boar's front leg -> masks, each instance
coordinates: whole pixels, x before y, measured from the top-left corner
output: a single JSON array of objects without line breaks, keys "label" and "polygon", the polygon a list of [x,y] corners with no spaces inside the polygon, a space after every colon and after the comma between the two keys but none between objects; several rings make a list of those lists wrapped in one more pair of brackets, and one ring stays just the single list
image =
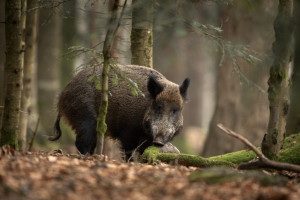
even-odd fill
[{"label": "boar's front leg", "polygon": [[180,154],[180,151],[173,145],[169,142],[164,145],[165,146],[160,147],[159,152],[162,153],[173,153]]},{"label": "boar's front leg", "polygon": [[76,130],[76,140],[75,144],[80,153],[84,155],[89,153],[91,155],[93,154],[96,146],[97,140],[97,134],[96,129],[97,123],[96,119],[89,119],[87,118],[79,124],[77,125]]}]

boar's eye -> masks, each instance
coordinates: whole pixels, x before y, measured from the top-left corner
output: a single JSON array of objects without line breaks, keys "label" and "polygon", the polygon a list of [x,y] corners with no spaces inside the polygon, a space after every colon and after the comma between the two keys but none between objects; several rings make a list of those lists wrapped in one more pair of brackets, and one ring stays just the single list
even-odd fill
[{"label": "boar's eye", "polygon": [[162,109],[162,105],[160,104],[155,104],[154,107],[157,112],[161,111]]},{"label": "boar's eye", "polygon": [[174,115],[178,113],[179,111],[179,109],[173,109],[172,111],[172,115],[173,113]]}]

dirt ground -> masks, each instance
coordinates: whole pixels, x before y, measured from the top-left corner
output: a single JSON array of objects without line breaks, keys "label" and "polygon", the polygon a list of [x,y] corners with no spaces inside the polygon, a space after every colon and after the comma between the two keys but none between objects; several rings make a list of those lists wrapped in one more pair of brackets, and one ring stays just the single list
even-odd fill
[{"label": "dirt ground", "polygon": [[45,152],[31,152],[21,153],[3,146],[0,150],[0,199],[70,199],[74,200],[91,199],[129,199],[133,200],[162,199],[200,199],[215,200],[222,199],[237,200],[241,199],[254,200],[296,200],[300,199],[300,188],[298,174],[285,173],[291,177],[287,181],[281,184],[273,185],[264,185],[255,179],[251,178],[231,181],[224,181],[217,183],[209,183],[205,180],[191,181],[189,176],[192,172],[204,170],[199,168],[169,165],[161,163],[157,165],[144,164],[133,162],[128,163],[109,160],[106,157],[97,155],[93,156],[83,156],[72,154],[65,154],[61,151]]}]

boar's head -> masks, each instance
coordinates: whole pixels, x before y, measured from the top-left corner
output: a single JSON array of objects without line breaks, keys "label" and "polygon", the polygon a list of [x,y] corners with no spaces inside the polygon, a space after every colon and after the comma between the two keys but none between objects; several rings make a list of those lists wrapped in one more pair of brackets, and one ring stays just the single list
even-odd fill
[{"label": "boar's head", "polygon": [[187,91],[190,81],[187,77],[184,81],[180,87],[178,85],[166,80],[160,79],[159,81],[154,75],[150,75],[148,81],[147,87],[150,94],[150,98],[152,99],[152,104],[147,110],[144,117],[143,124],[145,131],[151,136],[153,140],[153,144],[157,145],[162,146],[174,138],[181,130],[183,126],[183,119],[182,112],[184,103],[187,98]]}]

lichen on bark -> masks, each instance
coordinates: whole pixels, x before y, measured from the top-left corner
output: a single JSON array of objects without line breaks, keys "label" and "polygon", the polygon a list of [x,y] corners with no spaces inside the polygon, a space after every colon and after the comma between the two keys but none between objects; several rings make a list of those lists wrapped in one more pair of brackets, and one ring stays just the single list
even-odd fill
[{"label": "lichen on bark", "polygon": [[287,74],[289,66],[291,54],[290,50],[291,48],[293,29],[293,0],[280,0],[279,3],[277,16],[274,22],[275,40],[273,44],[273,63],[270,69],[270,77],[268,81],[269,88],[268,92],[270,115],[267,132],[264,137],[262,144],[262,151],[265,155],[271,159],[277,159],[281,148],[283,143],[285,131],[287,112],[289,99],[288,92],[288,79]]},{"label": "lichen on bark", "polygon": [[131,63],[137,65],[145,66],[153,68],[153,29],[152,25],[153,21],[153,0],[133,0],[132,22],[131,41],[131,50],[132,56]]}]

